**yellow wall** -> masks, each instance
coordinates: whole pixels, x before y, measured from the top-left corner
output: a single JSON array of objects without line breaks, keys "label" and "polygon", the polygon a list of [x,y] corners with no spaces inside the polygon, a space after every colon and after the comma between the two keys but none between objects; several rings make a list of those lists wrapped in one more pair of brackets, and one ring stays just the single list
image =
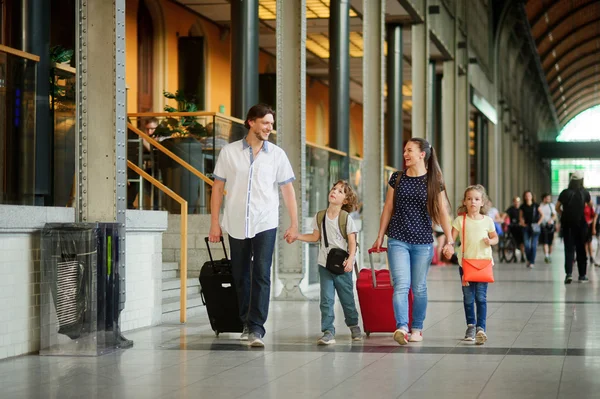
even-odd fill
[{"label": "yellow wall", "polygon": [[[230,35],[226,32],[222,32],[218,26],[190,12],[172,1],[159,0],[164,24],[154,23],[154,39],[164,43],[166,62],[166,79],[154,79],[163,83],[159,88],[173,92],[178,89],[178,70],[177,49],[179,36],[187,36],[196,23],[205,38],[206,54],[206,111],[219,111],[219,106],[224,104],[227,115],[231,110],[231,58]],[[128,112],[137,112],[137,71],[138,67],[137,40],[137,12],[140,0],[126,0],[126,82],[128,86]],[[322,106],[322,120],[321,127],[325,141],[317,144],[328,144],[329,120],[329,88],[320,81],[307,76],[306,131],[308,141],[317,143],[317,107]],[[350,123],[353,134],[350,140],[350,155],[362,154],[363,124],[362,105],[352,103],[350,110]],[[259,55],[259,73],[274,73],[275,59],[272,55],[261,51]],[[156,105],[158,99],[154,98],[154,112],[162,112]],[[164,33],[159,29],[164,25]],[[156,17],[151,10],[152,18]],[[154,74],[158,73],[155,67]]]}]

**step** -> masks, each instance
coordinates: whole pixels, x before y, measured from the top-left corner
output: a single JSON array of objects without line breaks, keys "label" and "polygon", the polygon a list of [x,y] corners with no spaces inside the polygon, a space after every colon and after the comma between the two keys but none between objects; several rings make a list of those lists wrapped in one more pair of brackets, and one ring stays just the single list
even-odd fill
[{"label": "step", "polygon": [[[163,299],[170,298],[179,298],[180,296],[180,288],[176,288],[178,289],[167,290],[162,292],[162,297]],[[193,286],[189,287],[188,285],[187,292],[188,296],[194,294],[199,294],[200,292],[200,286]]]},{"label": "step", "polygon": [[162,278],[163,280],[175,278],[177,277],[177,270],[163,270],[162,273]]},{"label": "step", "polygon": [[162,265],[162,269],[163,271],[172,270],[178,270],[179,268],[179,263],[177,262],[163,262]]},{"label": "step", "polygon": [[[204,321],[208,324],[208,318],[206,314],[206,310],[205,306],[197,306],[193,307],[188,307],[186,314],[188,322],[191,317],[204,317]],[[168,312],[162,314],[161,321],[163,324],[168,323],[180,324],[180,313],[178,308],[177,310]]]},{"label": "step", "polygon": [[[162,288],[163,292],[166,291],[170,290],[179,289],[181,285],[180,278],[170,278],[166,279],[162,279]],[[196,278],[187,278],[186,285],[188,288],[191,287],[199,286],[199,280]]]},{"label": "step", "polygon": [[[166,313],[175,311],[179,312],[180,306],[180,301],[179,297],[175,297],[171,298],[162,298],[162,310],[163,314]],[[199,293],[193,294],[188,294],[187,299],[187,307],[188,309],[199,306],[204,307],[202,303],[201,297]]]}]

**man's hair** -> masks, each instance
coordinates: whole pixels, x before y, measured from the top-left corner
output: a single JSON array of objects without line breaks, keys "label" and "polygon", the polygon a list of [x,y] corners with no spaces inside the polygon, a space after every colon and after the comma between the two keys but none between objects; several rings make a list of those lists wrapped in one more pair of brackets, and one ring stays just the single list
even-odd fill
[{"label": "man's hair", "polygon": [[249,121],[253,121],[257,119],[262,118],[271,113],[275,119],[275,114],[273,110],[269,105],[260,103],[262,104],[257,104],[250,108],[248,112],[245,120],[244,125],[247,129],[250,129]]},{"label": "man's hair", "polygon": [[160,123],[158,119],[159,118],[153,117],[149,117],[144,120],[144,126],[145,126],[151,123],[155,123],[158,126]]}]

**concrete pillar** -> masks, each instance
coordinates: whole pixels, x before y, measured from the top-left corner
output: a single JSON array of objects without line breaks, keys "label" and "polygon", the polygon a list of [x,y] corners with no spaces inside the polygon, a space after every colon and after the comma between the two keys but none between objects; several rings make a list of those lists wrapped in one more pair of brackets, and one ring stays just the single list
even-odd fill
[{"label": "concrete pillar", "polygon": [[258,102],[258,78],[259,34],[258,0],[235,0],[231,2],[231,92],[232,116],[245,120],[247,111]]},{"label": "concrete pillar", "polygon": [[[385,10],[385,0],[363,0],[363,37],[364,45],[363,68],[363,132],[363,153],[364,157],[363,170],[364,192],[368,194],[369,201],[364,200],[363,217],[363,236],[366,241],[361,252],[363,265],[367,254],[366,248],[374,241],[378,233],[380,217],[387,190],[387,185],[384,178],[384,89],[385,67],[384,44]],[[398,127],[396,117],[400,117],[399,131],[389,132],[393,137],[392,145],[399,146],[394,153],[400,155],[400,164],[391,164],[396,167],[402,167],[402,92],[401,83],[402,72],[401,43],[401,26],[388,29],[394,37],[392,41],[394,46],[390,48],[390,39],[388,34],[388,57],[400,57],[390,64],[397,65],[399,60],[400,71],[394,71],[394,98],[396,110],[390,108],[390,78],[388,73],[388,119],[391,112],[394,116],[393,126]]]},{"label": "concrete pillar", "polygon": [[[349,153],[349,37],[349,17],[350,5],[348,0],[332,0],[330,4],[329,34],[330,46],[329,71],[329,97],[330,109],[329,124],[330,146],[347,154]],[[342,160],[340,167],[340,178],[349,179],[349,157],[345,156]]]},{"label": "concrete pillar", "polygon": [[469,157],[468,148],[469,142],[468,138],[469,122],[469,106],[470,102],[469,97],[468,66],[468,49],[467,40],[458,29],[456,58],[459,63],[459,72],[456,78],[455,103],[456,103],[455,154],[455,204],[460,204],[462,201],[463,193],[469,182]]},{"label": "concrete pillar", "polygon": [[486,149],[488,160],[488,185],[487,189],[493,201],[494,205],[498,208],[502,202],[502,185],[500,169],[500,161],[502,153],[501,140],[502,123],[500,119],[497,124],[488,121],[487,137],[488,145]]},{"label": "concrete pillar", "polygon": [[[276,38],[277,44],[277,113],[278,143],[287,153],[296,177],[294,184],[298,206],[299,232],[304,232],[305,228],[304,221],[308,214],[306,195],[305,190],[307,182],[306,177],[306,51],[306,0],[277,0]],[[277,263],[277,276],[283,284],[283,289],[277,299],[288,300],[306,299],[300,290],[299,285],[304,275],[303,271],[306,260],[306,252],[308,244],[299,244],[289,245],[281,238],[289,223],[288,217],[281,217],[280,221]]]},{"label": "concrete pillar", "polygon": [[[426,16],[423,23],[413,25],[411,29],[412,37],[411,45],[412,75],[412,137],[419,137],[424,138],[430,141],[431,137],[431,122],[429,118],[431,106],[430,102],[428,98],[430,94],[429,63],[429,26],[428,17]],[[423,0],[425,10],[427,10],[427,1]]]},{"label": "concrete pillar", "polygon": [[516,125],[511,122],[511,143],[512,147],[511,156],[511,190],[513,196],[521,196],[521,188],[519,180],[520,166],[520,148],[518,138],[518,133],[516,130]]},{"label": "concrete pillar", "polygon": [[[388,165],[400,170],[403,165],[403,113],[402,104],[403,96],[402,92],[403,78],[403,67],[402,26],[397,24],[392,24],[387,26],[387,42],[388,46],[387,63],[387,105]],[[364,56],[363,61],[365,65],[363,68],[363,74],[367,66],[369,60]],[[368,113],[364,112],[365,118],[365,122],[371,118]],[[363,32],[367,27],[363,17]],[[370,131],[372,127],[366,126],[365,132]],[[371,51],[365,47],[365,52]],[[366,7],[362,10],[368,10]],[[371,137],[366,135],[363,137]]]},{"label": "concrete pillar", "polygon": [[457,105],[455,100],[456,94],[456,85],[458,70],[456,61],[453,60],[449,61],[445,61],[443,65],[442,94],[442,140],[444,144],[441,149],[441,166],[444,176],[447,194],[452,206],[453,211],[458,208],[458,204],[456,196],[457,191],[456,184],[455,168],[456,158],[456,146],[455,139],[456,135]]},{"label": "concrete pillar", "polygon": [[119,232],[119,258],[120,297],[119,310],[123,309],[125,301],[125,292],[126,236],[125,232],[126,186],[126,120],[125,49],[125,0],[102,1],[77,0],[78,22],[79,20],[76,44],[77,67],[77,119],[76,130],[79,155],[77,166],[77,220],[81,222],[118,222],[120,227]]}]

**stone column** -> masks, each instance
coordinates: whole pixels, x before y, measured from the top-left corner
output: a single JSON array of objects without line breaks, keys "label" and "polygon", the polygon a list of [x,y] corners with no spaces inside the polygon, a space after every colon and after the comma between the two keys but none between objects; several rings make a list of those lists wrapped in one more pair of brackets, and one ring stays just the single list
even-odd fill
[{"label": "stone column", "polygon": [[[384,176],[384,90],[385,68],[384,43],[385,0],[363,0],[363,38],[364,44],[363,67],[363,132],[363,153],[364,157],[363,170],[364,192],[368,194],[368,201],[364,199],[363,218],[363,237],[365,241],[362,245],[361,257],[362,265],[365,262],[368,248],[377,237],[382,206],[385,199],[386,187]],[[388,33],[392,35],[393,39],[388,38],[388,56],[396,60],[395,62],[388,61],[388,65],[396,65],[400,58],[400,71],[391,71],[388,75],[388,117],[390,122],[389,126],[395,127],[394,132],[387,132],[396,139],[391,141],[392,145],[398,145],[402,148],[402,124],[401,51],[401,27],[397,26],[388,29]],[[394,149],[391,154],[398,154],[398,149]],[[396,167],[401,167],[401,164],[391,164]],[[390,80],[394,87],[390,90]],[[390,75],[394,75],[394,79],[389,79]],[[397,119],[399,114],[399,128]],[[390,94],[393,99],[390,103]]]},{"label": "stone column", "polygon": [[[397,24],[392,24],[387,26],[387,42],[388,46],[387,65],[387,130],[388,144],[387,148],[388,160],[388,165],[401,170],[403,163],[403,111],[402,107],[403,97],[402,91],[403,79],[403,65],[402,26]],[[367,78],[366,69],[371,60],[365,56],[363,58],[363,73]],[[367,121],[370,117],[363,106],[364,120]],[[364,132],[371,131],[371,126],[364,126]],[[366,22],[363,17],[363,23],[364,29],[371,29],[366,26]],[[365,46],[365,53],[373,51]],[[364,8],[365,12],[369,12],[366,3]],[[364,135],[365,139],[370,136]]]},{"label": "stone column", "polygon": [[468,138],[469,122],[469,106],[470,102],[469,97],[468,66],[468,49],[467,40],[459,29],[457,37],[457,46],[456,59],[459,63],[456,81],[455,100],[456,108],[455,151],[455,204],[460,204],[462,201],[463,193],[469,182],[469,157],[468,148],[469,142]]},{"label": "stone column", "polygon": [[76,45],[77,67],[77,122],[76,129],[79,158],[77,165],[77,221],[82,222],[119,222],[119,260],[120,295],[119,311],[124,308],[125,298],[126,232],[125,228],[126,218],[126,121],[125,48],[125,0],[104,1],[100,0],[77,0],[78,31]]},{"label": "stone column", "polygon": [[[277,42],[277,135],[278,143],[286,152],[294,170],[296,178],[294,185],[298,206],[299,233],[304,233],[304,221],[307,214],[306,185],[306,89],[306,0],[277,0],[276,38]],[[298,242],[289,246],[283,239],[283,234],[289,225],[289,217],[280,217],[277,264],[277,276],[283,284],[282,293],[276,298],[282,300],[291,300],[306,299],[300,290],[299,285],[303,277],[306,260],[306,244]],[[287,215],[282,200],[281,215]]]},{"label": "stone column", "polygon": [[[429,45],[430,41],[428,16],[425,16],[423,23],[413,25],[411,29],[412,37],[411,44],[412,58],[412,137],[418,137],[427,139],[431,139],[431,122],[429,119],[431,105],[428,98],[430,93],[429,64]],[[423,0],[425,10],[427,10],[427,1]]]},{"label": "stone column", "polygon": [[442,94],[442,140],[444,144],[442,147],[441,166],[444,176],[447,194],[454,212],[460,204],[457,202],[456,193],[461,191],[455,187],[456,179],[455,163],[457,162],[455,137],[456,135],[457,105],[455,99],[456,84],[458,71],[457,67],[458,63],[454,60],[449,61],[445,61],[443,65]]}]

